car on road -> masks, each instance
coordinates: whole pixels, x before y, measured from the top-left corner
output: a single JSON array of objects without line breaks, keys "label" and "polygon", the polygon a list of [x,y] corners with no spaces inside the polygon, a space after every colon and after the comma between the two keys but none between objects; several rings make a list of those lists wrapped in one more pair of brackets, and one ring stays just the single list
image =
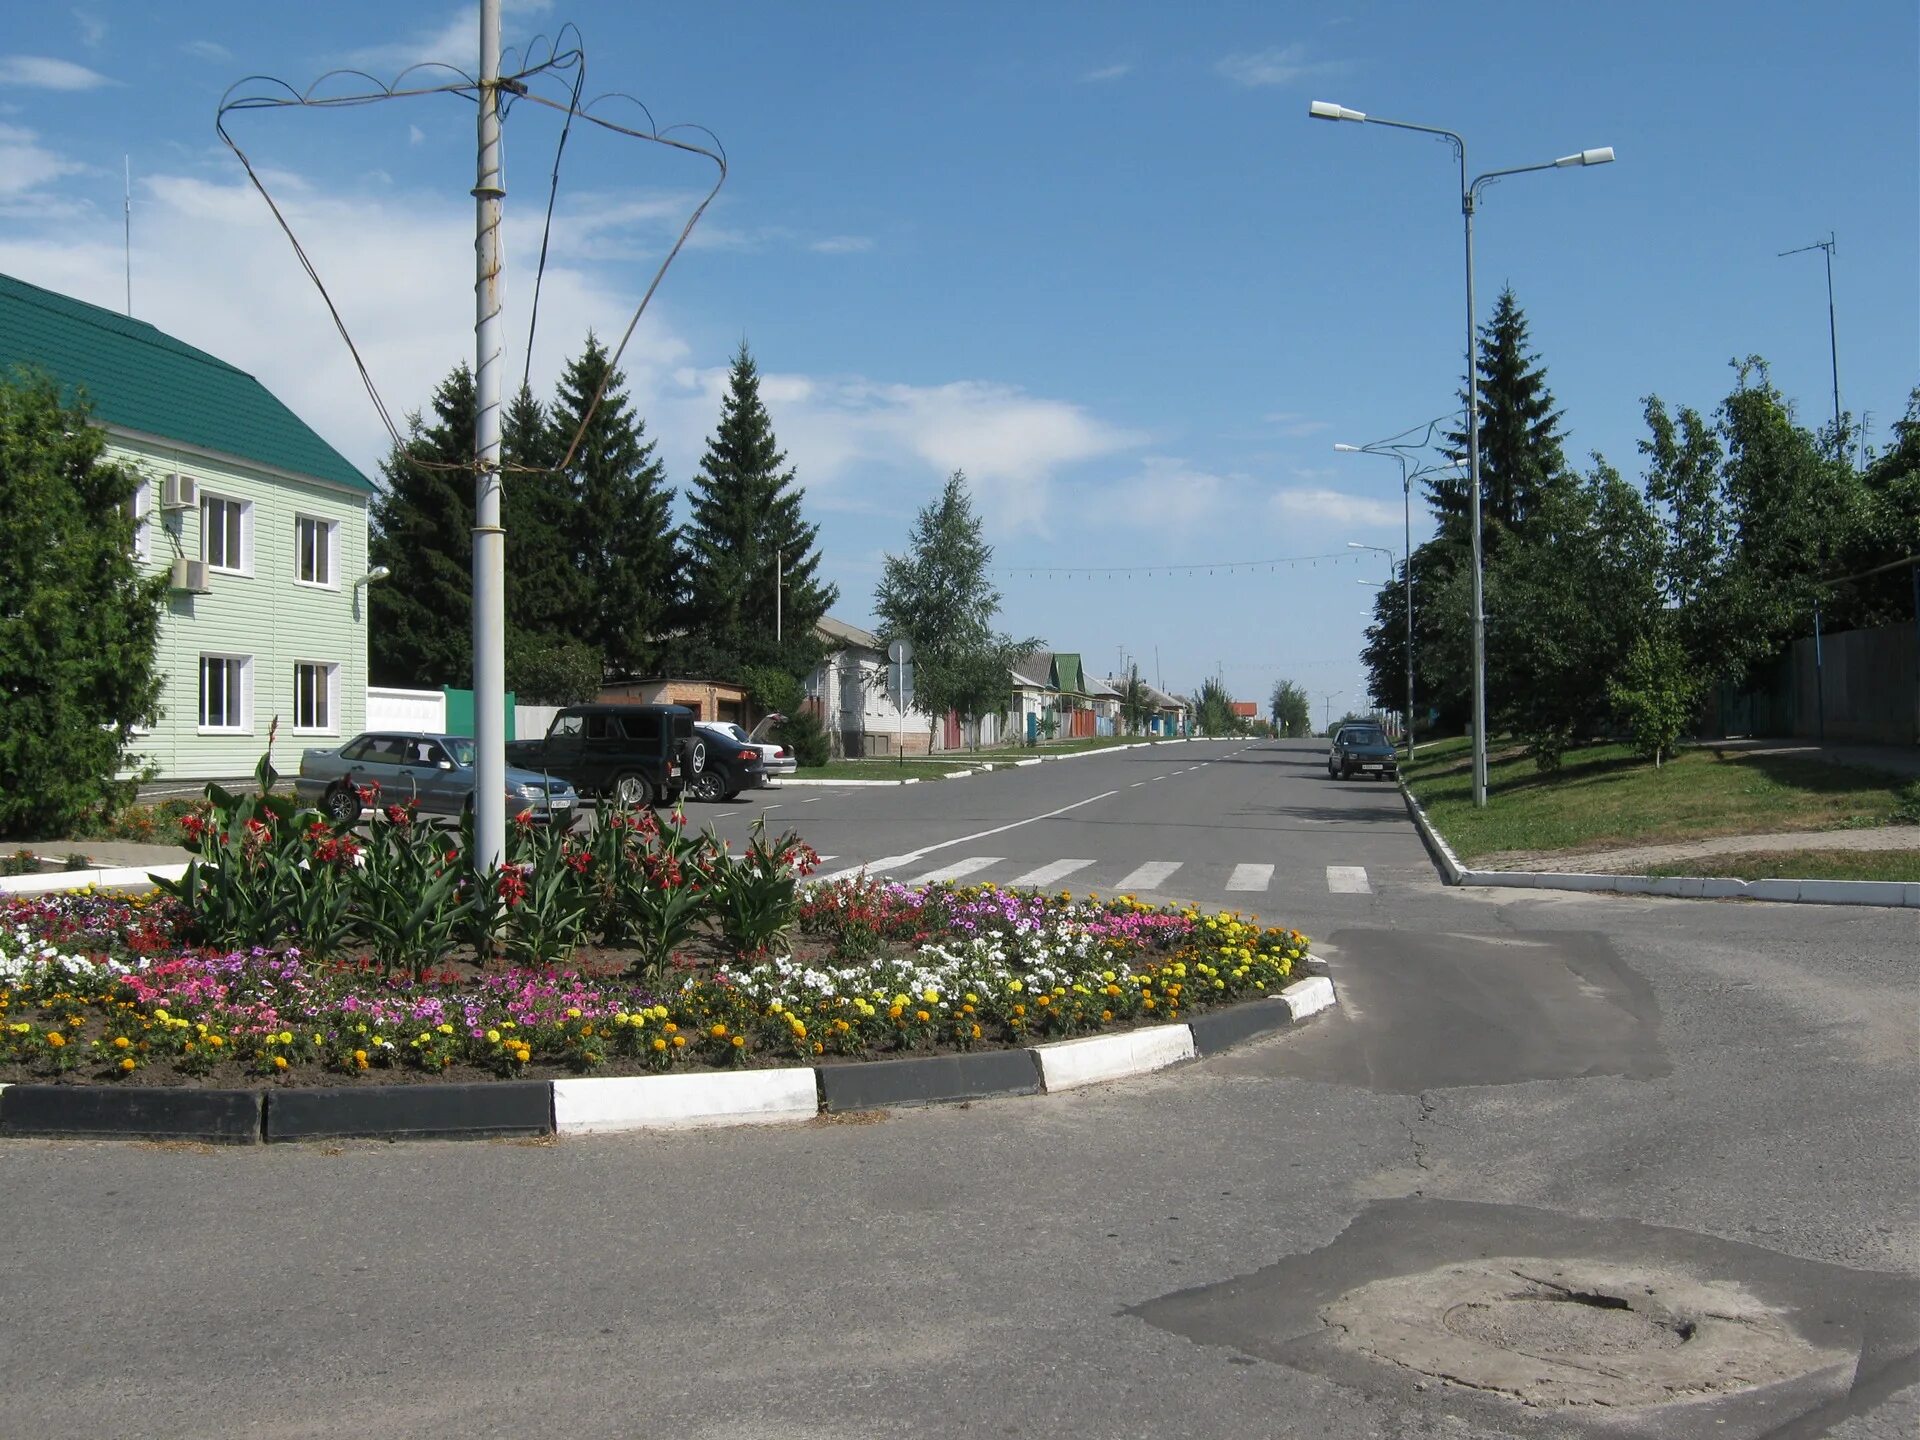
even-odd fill
[{"label": "car on road", "polygon": [[1349,724],[1340,727],[1334,735],[1326,763],[1330,776],[1341,779],[1350,779],[1357,775],[1369,775],[1385,778],[1397,774],[1397,754],[1394,744],[1379,725],[1372,724]]},{"label": "car on road", "polygon": [[703,769],[708,743],[694,728],[693,711],[678,705],[591,703],[561,707],[544,737],[513,741],[507,745],[508,764],[564,778],[582,793],[631,807],[679,804],[684,786]]},{"label": "car on road", "polygon": [[704,764],[700,772],[687,781],[684,791],[689,798],[705,801],[723,801],[735,799],[742,790],[758,787],[766,783],[766,773],[760,745],[739,740],[725,731],[696,727],[705,748]]},{"label": "car on road", "polygon": [[774,714],[761,721],[750,733],[736,723],[721,721],[696,721],[696,728],[705,734],[721,736],[756,748],[761,755],[764,771],[763,783],[794,774],[797,769],[797,758],[792,750],[769,737],[766,733],[772,725],[786,717]]},{"label": "car on road", "polygon": [[[322,809],[338,825],[354,825],[369,805],[414,803],[424,815],[457,818],[471,812],[476,782],[474,741],[469,737],[419,732],[384,731],[363,733],[337,747],[304,749],[294,786],[297,797]],[[505,800],[509,816],[530,810],[536,823],[571,827],[579,815],[579,795],[565,779],[508,767]]]}]

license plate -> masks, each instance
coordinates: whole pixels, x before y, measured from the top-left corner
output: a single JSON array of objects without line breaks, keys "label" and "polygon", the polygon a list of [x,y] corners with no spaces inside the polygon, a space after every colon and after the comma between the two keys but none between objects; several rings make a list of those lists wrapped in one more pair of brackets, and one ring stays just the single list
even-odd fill
[{"label": "license plate", "polygon": [[1376,763],[1370,763],[1365,765],[1361,768],[1368,771],[1382,771],[1386,767],[1382,764]]}]

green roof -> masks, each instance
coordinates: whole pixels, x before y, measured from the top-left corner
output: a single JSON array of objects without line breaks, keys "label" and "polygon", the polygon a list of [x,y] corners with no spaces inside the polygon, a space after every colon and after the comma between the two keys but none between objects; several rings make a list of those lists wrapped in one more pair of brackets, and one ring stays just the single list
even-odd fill
[{"label": "green roof", "polygon": [[0,374],[22,365],[47,371],[69,395],[83,389],[97,421],[370,493],[374,487],[364,475],[249,374],[144,322],[0,274]]},{"label": "green roof", "polygon": [[1055,653],[1053,666],[1055,687],[1063,693],[1080,694],[1085,693],[1085,685],[1082,677],[1080,656],[1076,653]]}]

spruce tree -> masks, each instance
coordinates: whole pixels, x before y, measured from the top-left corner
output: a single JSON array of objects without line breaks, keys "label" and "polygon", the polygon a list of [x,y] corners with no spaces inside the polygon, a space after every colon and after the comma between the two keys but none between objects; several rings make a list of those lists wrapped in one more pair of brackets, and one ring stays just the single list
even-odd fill
[{"label": "spruce tree", "polygon": [[434,390],[430,425],[418,411],[408,417],[408,436],[381,465],[385,486],[372,503],[371,561],[390,570],[390,576],[369,588],[369,674],[376,685],[470,685],[471,653],[473,470],[476,401],[472,374],[463,362]]},{"label": "spruce tree", "polygon": [[556,465],[565,455],[598,391],[600,401],[576,446],[564,479],[572,502],[568,532],[582,590],[572,634],[599,650],[608,671],[623,677],[657,670],[675,598],[677,556],[670,516],[673,493],[642,420],[628,405],[624,376],[611,365],[609,354],[590,332],[583,353],[566,367],[549,419],[549,447]]},{"label": "spruce tree", "polygon": [[[803,489],[778,446],[768,413],[760,398],[757,370],[744,341],[734,360],[719,425],[710,439],[690,492],[691,518],[684,532],[687,587],[683,634],[674,653],[681,668],[733,679],[747,666],[774,665],[798,676],[810,669],[821,651],[812,629],[838,597],[837,587],[819,580],[818,527],[802,519]],[[784,642],[775,643],[777,584]]]},{"label": "spruce tree", "polygon": [[[1510,286],[1502,290],[1491,318],[1481,329],[1477,361],[1479,384],[1479,440],[1482,518],[1487,548],[1496,548],[1503,534],[1523,528],[1542,508],[1546,488],[1566,478],[1559,412],[1546,382],[1546,371],[1528,345],[1528,326]],[[1469,504],[1467,476],[1447,473],[1429,482],[1430,499],[1443,532],[1467,540]],[[1452,448],[1465,456],[1469,445],[1464,430],[1448,435]]]},{"label": "spruce tree", "polygon": [[503,412],[503,512],[506,531],[506,618],[509,628],[528,638],[550,639],[570,636],[581,615],[587,591],[574,549],[572,495],[566,479],[553,468],[559,457],[551,452],[553,438],[544,410],[528,388],[522,387]]}]

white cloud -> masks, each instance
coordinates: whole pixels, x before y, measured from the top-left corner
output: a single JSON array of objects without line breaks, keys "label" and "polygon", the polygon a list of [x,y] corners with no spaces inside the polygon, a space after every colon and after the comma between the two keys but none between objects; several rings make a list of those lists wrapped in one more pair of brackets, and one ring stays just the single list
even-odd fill
[{"label": "white cloud", "polygon": [[1297,43],[1254,52],[1231,55],[1220,60],[1215,67],[1218,72],[1235,83],[1247,88],[1285,86],[1306,78],[1339,74],[1347,68],[1344,62],[1310,60],[1305,45]]},{"label": "white cloud", "polygon": [[423,143],[426,138],[425,132],[416,124],[409,124],[408,131],[409,144],[416,145]]},{"label": "white cloud", "polygon": [[1304,438],[1330,429],[1330,422],[1312,419],[1295,412],[1276,412],[1263,416],[1265,423],[1275,426],[1281,435],[1290,438]]},{"label": "white cloud", "polygon": [[841,235],[828,237],[811,242],[808,248],[816,253],[833,254],[864,253],[874,249],[874,242],[871,237],[852,235]]},{"label": "white cloud", "polygon": [[[380,78],[389,78],[384,74],[423,64],[446,64],[473,76],[479,69],[479,9],[474,3],[460,7],[439,24],[417,28],[406,38],[363,47],[349,53],[348,60],[353,67],[366,69]],[[509,0],[503,7],[508,16],[543,14],[551,8],[551,0]],[[503,33],[503,43],[510,48],[515,43],[512,35]],[[511,69],[516,57],[508,56],[507,68]]]},{"label": "white cloud", "polygon": [[37,131],[0,122],[0,200],[14,201],[31,194],[46,184],[64,175],[80,172],[84,167],[41,145]]},{"label": "white cloud", "polygon": [[1352,495],[1329,488],[1302,487],[1282,489],[1273,494],[1269,504],[1276,515],[1293,524],[1324,522],[1330,525],[1364,526],[1383,526],[1398,525],[1402,518],[1401,509],[1369,497]]},{"label": "white cloud", "polygon": [[107,34],[107,24],[97,16],[83,9],[75,8],[72,13],[74,18],[80,29],[82,43],[89,48],[95,48],[101,44]]},{"label": "white cloud", "polygon": [[199,59],[215,62],[231,61],[233,53],[224,45],[212,40],[203,38],[185,42],[179,47],[182,52]]},{"label": "white cloud", "polygon": [[1131,62],[1122,62],[1094,69],[1084,73],[1081,77],[1082,83],[1105,83],[1119,80],[1132,73],[1135,67]]},{"label": "white cloud", "polygon": [[98,72],[73,62],[49,57],[19,55],[0,57],[0,85],[61,91],[83,91],[120,83]]}]

